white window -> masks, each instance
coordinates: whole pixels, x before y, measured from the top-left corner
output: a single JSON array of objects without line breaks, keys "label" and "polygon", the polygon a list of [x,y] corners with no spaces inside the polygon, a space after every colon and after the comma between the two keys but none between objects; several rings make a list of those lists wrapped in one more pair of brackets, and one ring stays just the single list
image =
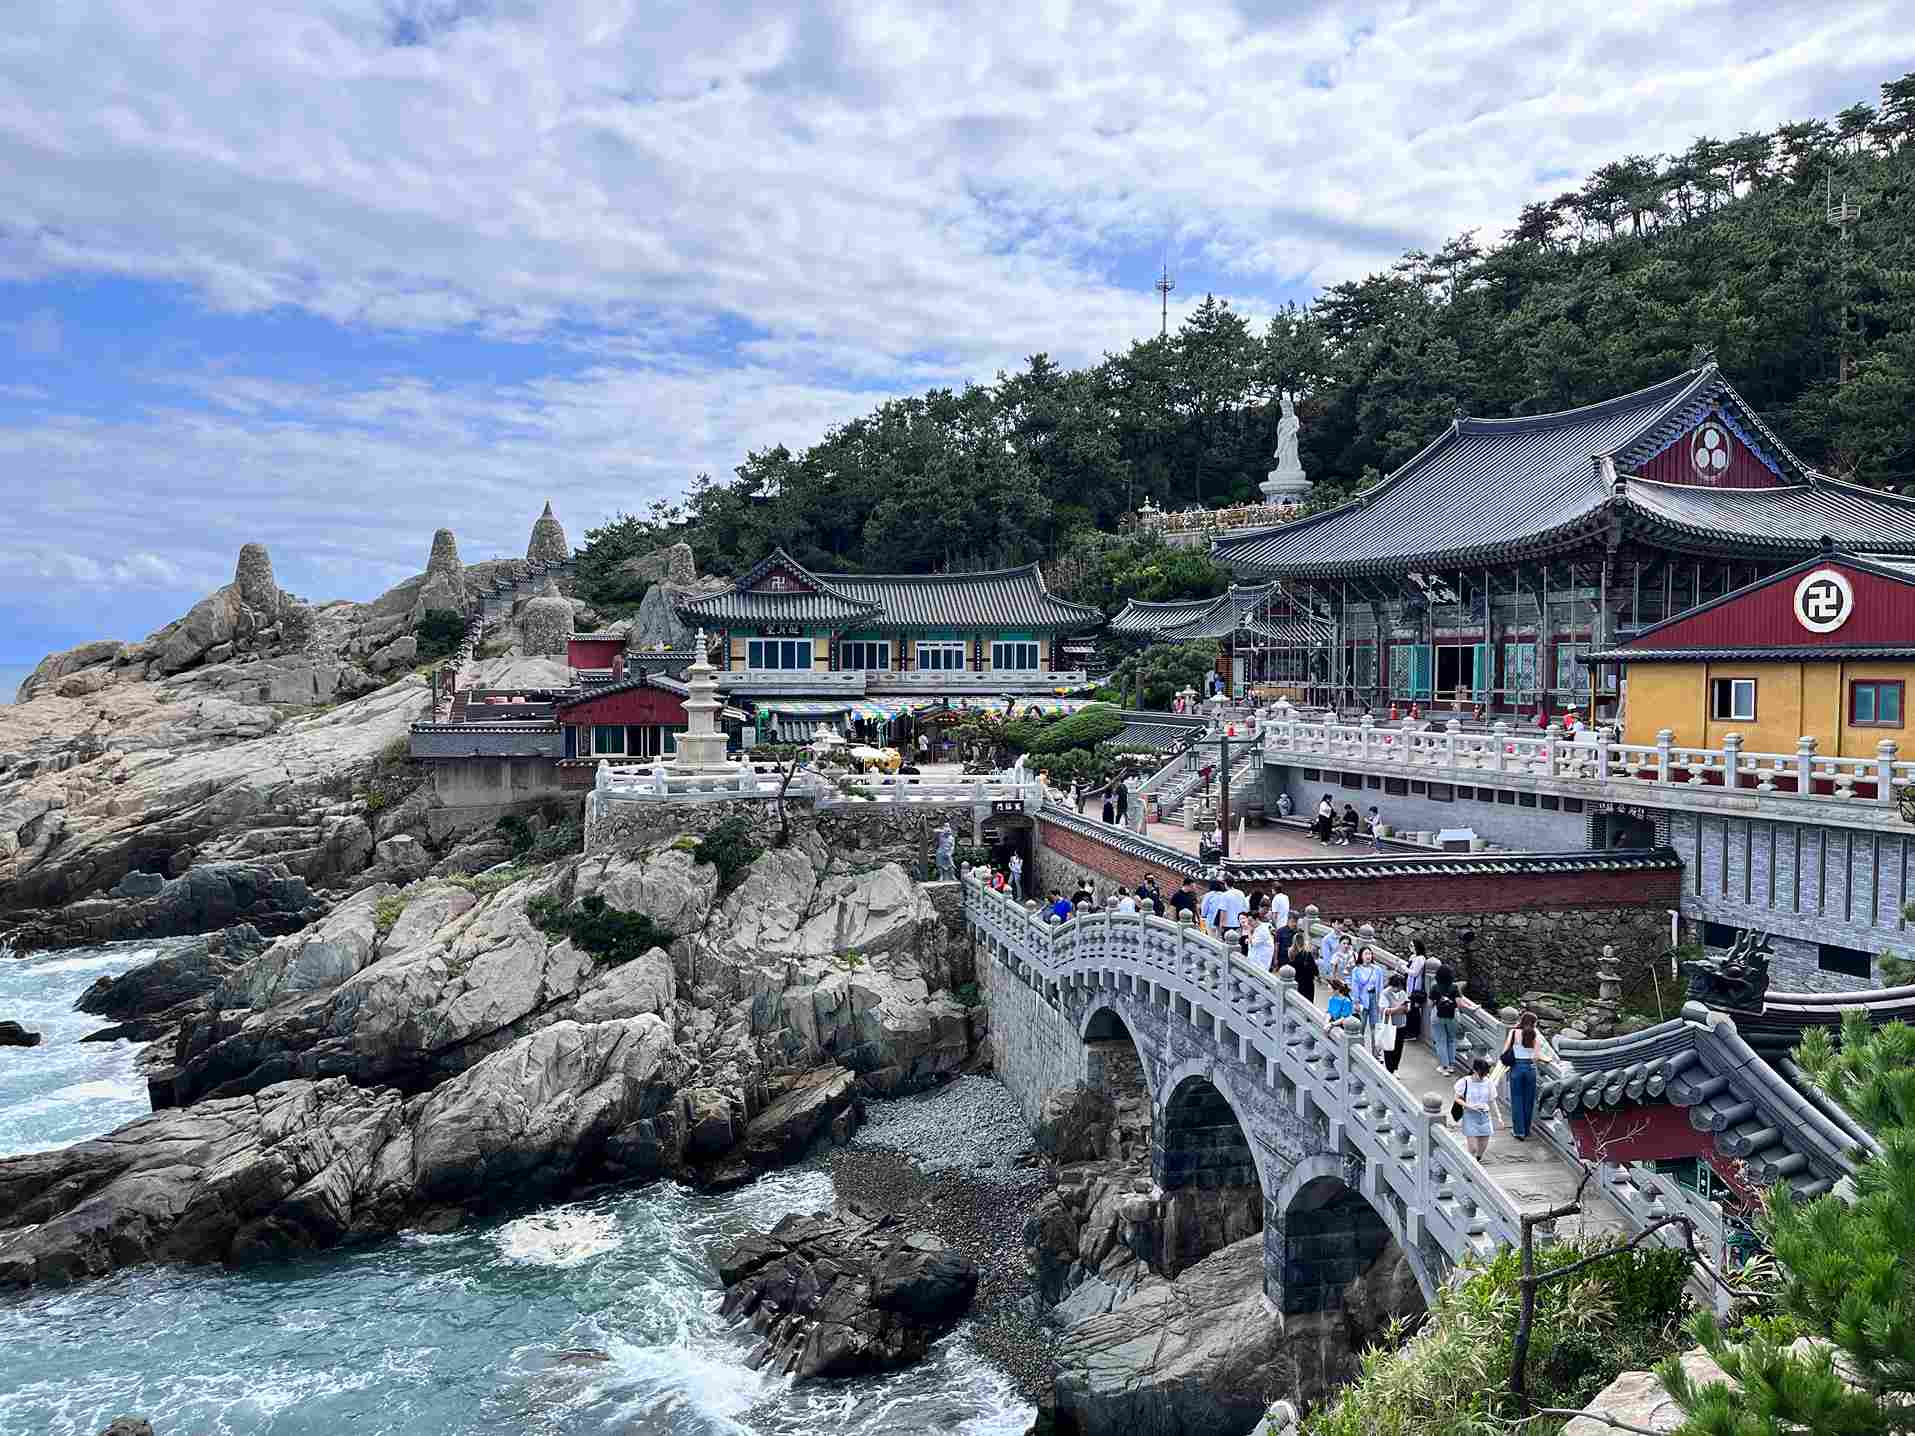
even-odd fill
[{"label": "white window", "polygon": [[813,641],[809,639],[750,639],[747,646],[747,668],[754,670],[810,669],[813,665]]},{"label": "white window", "polygon": [[1037,671],[1040,667],[1038,643],[1033,641],[1003,641],[992,643],[992,667],[996,670]]},{"label": "white window", "polygon": [[840,645],[840,669],[844,671],[873,670],[880,671],[889,669],[891,665],[891,644],[887,641],[849,640]]},{"label": "white window", "polygon": [[1755,717],[1756,680],[1749,678],[1723,678],[1711,680],[1711,715],[1713,719],[1752,721]]},{"label": "white window", "polygon": [[966,644],[961,641],[920,641],[917,645],[917,660],[919,669],[945,671],[962,671],[966,666]]}]

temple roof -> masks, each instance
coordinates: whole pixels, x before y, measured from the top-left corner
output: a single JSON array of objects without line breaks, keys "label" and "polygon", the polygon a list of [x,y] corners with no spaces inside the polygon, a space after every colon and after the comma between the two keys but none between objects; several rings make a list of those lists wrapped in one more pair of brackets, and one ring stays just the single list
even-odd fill
[{"label": "temple roof", "polygon": [[1155,640],[1175,642],[1201,638],[1223,638],[1253,626],[1248,620],[1280,589],[1274,582],[1253,586],[1233,586],[1223,594],[1209,599],[1161,603],[1141,603],[1133,599],[1109,621],[1108,630],[1113,633],[1149,637]]},{"label": "temple roof", "polygon": [[1754,1181],[1764,1185],[1786,1180],[1800,1197],[1819,1195],[1855,1171],[1854,1152],[1874,1142],[1848,1115],[1798,1089],[1793,1063],[1780,1057],[1773,1063],[1751,1047],[1732,1018],[1691,1001],[1680,1016],[1632,1034],[1604,1039],[1560,1039],[1556,1045],[1568,1073],[1539,1087],[1537,1113],[1596,1116],[1620,1108],[1624,1132],[1628,1107],[1664,1102],[1687,1109],[1692,1128],[1711,1134],[1718,1154],[1744,1165]]},{"label": "temple roof", "polygon": [[[752,623],[806,623],[844,627],[900,630],[940,628],[1051,631],[1083,629],[1101,622],[1098,609],[1062,600],[1048,591],[1037,564],[997,570],[926,575],[904,574],[818,574],[804,568],[779,549],[725,592],[676,605],[683,619]],[[788,586],[768,592],[768,581]]]},{"label": "temple roof", "polygon": [[[1306,519],[1217,540],[1216,560],[1247,576],[1333,576],[1475,566],[1581,547],[1620,527],[1623,536],[1698,552],[1808,554],[1825,535],[1855,546],[1915,551],[1915,501],[1838,482],[1813,471],[1789,452],[1711,363],[1635,393],[1560,413],[1505,419],[1461,418],[1388,478],[1350,502]],[[1736,453],[1735,471],[1672,482],[1652,476],[1686,474],[1683,440],[1713,430]]]}]

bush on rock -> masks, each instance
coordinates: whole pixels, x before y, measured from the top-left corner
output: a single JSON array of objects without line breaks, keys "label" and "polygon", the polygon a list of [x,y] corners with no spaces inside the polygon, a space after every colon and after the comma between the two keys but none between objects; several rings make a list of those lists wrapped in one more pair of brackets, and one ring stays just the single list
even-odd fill
[{"label": "bush on rock", "polygon": [[608,907],[603,897],[595,894],[583,898],[576,907],[568,907],[557,896],[545,895],[527,900],[526,915],[547,935],[569,937],[575,945],[612,966],[635,959],[654,948],[667,947],[676,939],[673,933],[657,924],[648,914],[622,912]]}]

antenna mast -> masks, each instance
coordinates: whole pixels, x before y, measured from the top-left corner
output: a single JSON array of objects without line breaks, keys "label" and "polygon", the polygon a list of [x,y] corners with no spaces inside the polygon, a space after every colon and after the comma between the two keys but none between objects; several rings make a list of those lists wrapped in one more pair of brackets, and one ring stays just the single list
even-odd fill
[{"label": "antenna mast", "polygon": [[1167,312],[1168,296],[1176,287],[1175,282],[1169,274],[1166,257],[1161,277],[1152,286],[1161,296],[1160,337],[1167,337]]},{"label": "antenna mast", "polygon": [[1846,191],[1840,202],[1833,199],[1832,174],[1825,178],[1825,203],[1827,222],[1838,229],[1840,250],[1840,278],[1842,301],[1839,325],[1838,384],[1846,384],[1852,376],[1853,362],[1849,349],[1849,282],[1851,269],[1850,226],[1859,220],[1860,206],[1849,199]]}]

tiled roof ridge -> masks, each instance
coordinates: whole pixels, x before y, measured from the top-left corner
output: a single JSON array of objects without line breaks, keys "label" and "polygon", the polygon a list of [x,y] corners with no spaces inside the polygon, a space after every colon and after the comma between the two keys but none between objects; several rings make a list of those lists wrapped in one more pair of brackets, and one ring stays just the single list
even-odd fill
[{"label": "tiled roof ridge", "polygon": [[[861,607],[872,607],[862,601],[832,588],[827,579],[799,562],[781,545],[776,545],[773,550],[733,583],[729,592],[739,594],[752,592],[751,585],[768,570],[781,564],[803,575],[817,585],[817,592],[845,603]],[[682,607],[694,607],[710,598],[716,598],[728,591],[720,590],[712,595],[687,601]],[[806,595],[755,594],[765,598],[801,597]]]},{"label": "tiled roof ridge", "polygon": [[[1672,395],[1642,427],[1651,429],[1668,410],[1688,401],[1695,393],[1720,376],[1718,366],[1712,362],[1633,391],[1569,409],[1539,414],[1491,418],[1460,415],[1455,422],[1456,431],[1463,434],[1505,434],[1562,427],[1645,405],[1666,395]],[[1606,453],[1626,449],[1637,438],[1633,433],[1625,442],[1612,446]]]}]

